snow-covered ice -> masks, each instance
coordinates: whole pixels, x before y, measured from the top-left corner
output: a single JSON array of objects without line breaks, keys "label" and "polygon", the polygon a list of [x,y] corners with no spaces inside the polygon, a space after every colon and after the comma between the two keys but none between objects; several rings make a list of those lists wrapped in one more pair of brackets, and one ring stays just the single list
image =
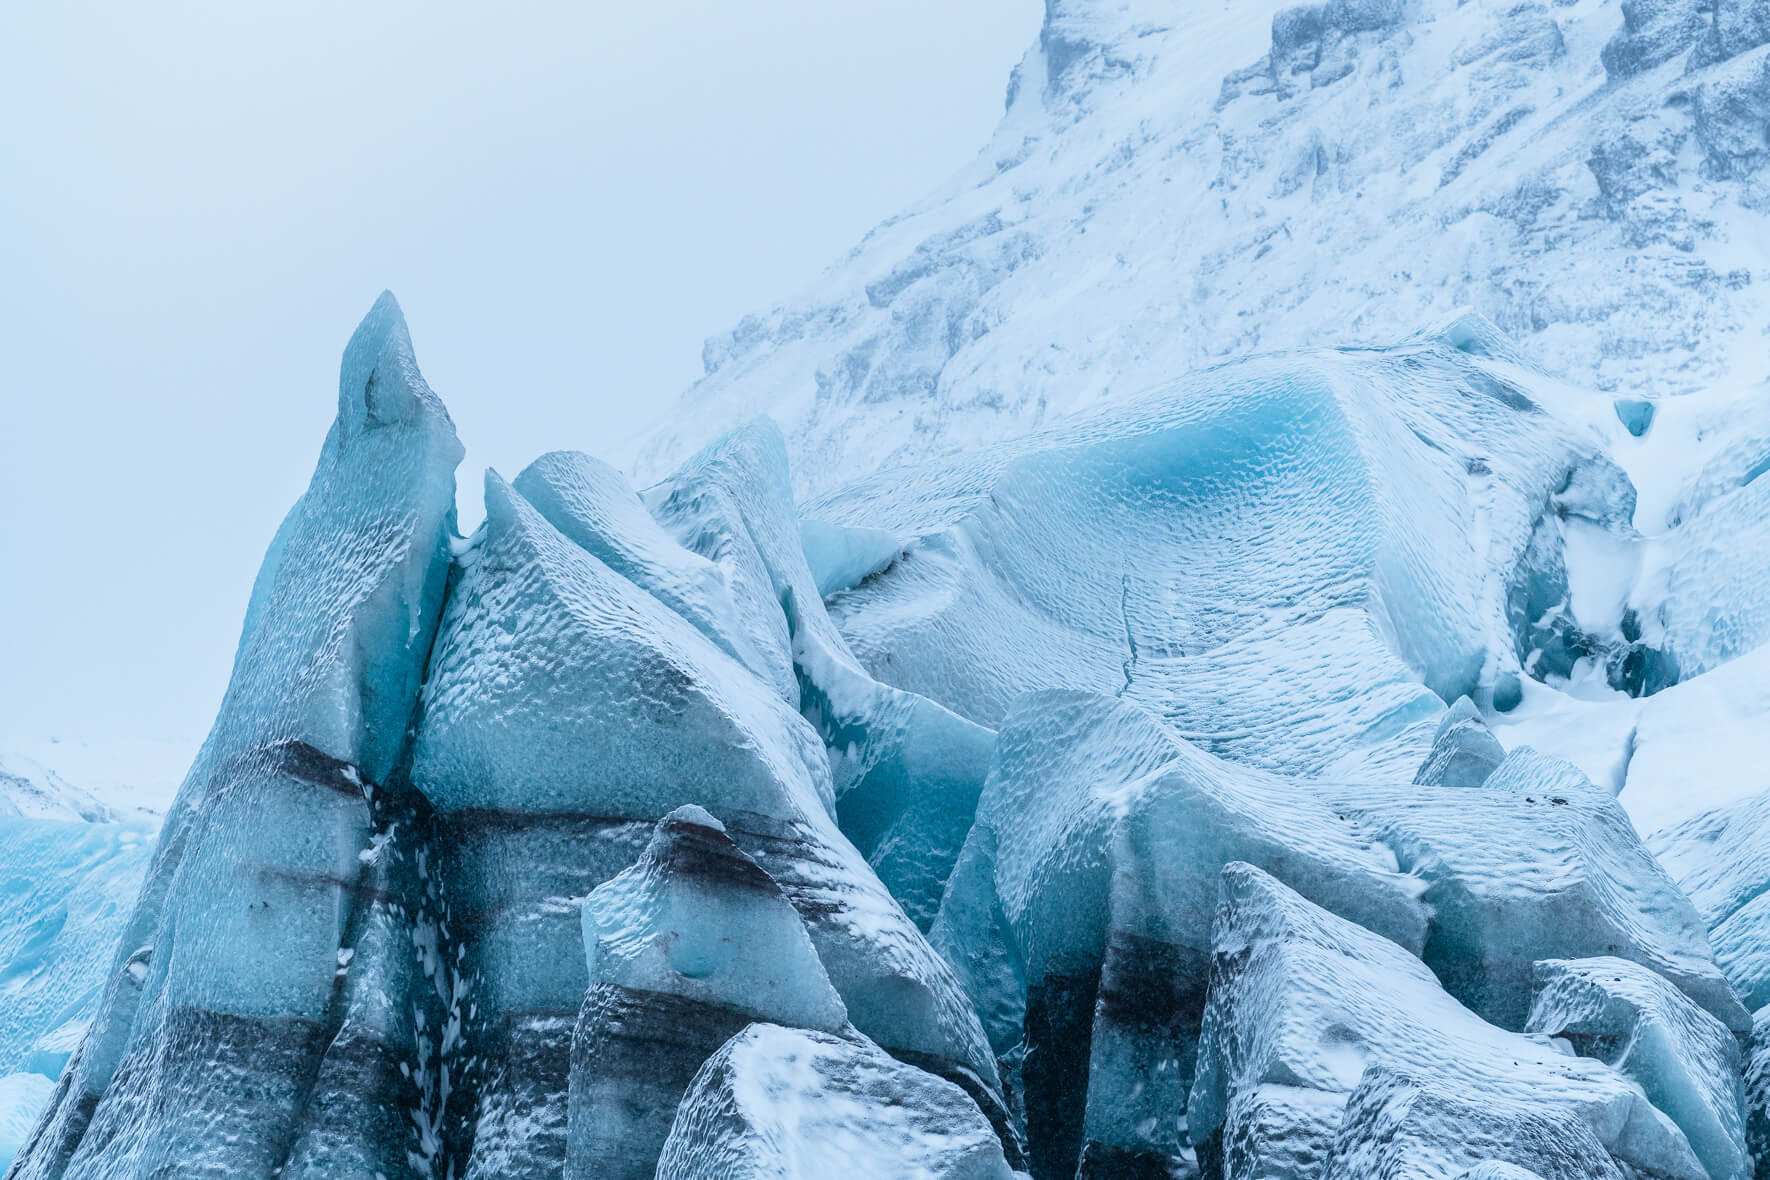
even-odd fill
[{"label": "snow-covered ice", "polygon": [[839,1176],[862,1180],[1011,1180],[1012,1174],[990,1127],[959,1087],[897,1061],[866,1041],[756,1022],[727,1042],[697,1074],[663,1149],[656,1175],[662,1180],[811,1180]]}]

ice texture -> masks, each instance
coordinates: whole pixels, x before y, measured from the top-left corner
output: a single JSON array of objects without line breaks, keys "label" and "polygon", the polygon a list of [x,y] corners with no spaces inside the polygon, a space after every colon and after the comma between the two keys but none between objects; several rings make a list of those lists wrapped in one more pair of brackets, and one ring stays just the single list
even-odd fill
[{"label": "ice texture", "polygon": [[1698,909],[1708,929],[1717,960],[1745,1006],[1755,1012],[1770,1004],[1770,791],[1701,814],[1652,836],[1649,843],[1665,868]]},{"label": "ice texture", "polygon": [[1393,855],[1299,784],[1207,755],[1134,706],[1089,692],[1049,691],[1023,696],[1003,724],[972,836],[933,935],[958,968],[1005,1055],[1024,1033],[1023,1091],[1034,1172],[1056,1175],[1085,1154],[1177,1160],[1186,1152],[1183,1118],[1211,955],[1211,920],[1223,864],[1254,859],[1321,902],[1417,950],[1425,942],[1426,918],[1415,881],[1399,872]]},{"label": "ice texture", "polygon": [[54,1081],[40,1073],[22,1072],[0,1076],[0,1170],[9,1167],[35,1126],[40,1112],[48,1102],[54,1089]]},{"label": "ice texture", "polygon": [[[1518,1173],[1541,1180],[1625,1180],[1626,1175],[1590,1127],[1591,1115],[1535,1099],[1479,1093],[1460,1083],[1421,1079],[1378,1065],[1368,1068],[1345,1104],[1330,1162],[1319,1174],[1323,1180],[1371,1180],[1378,1177],[1404,1176],[1421,1180],[1445,1180],[1502,1167],[1501,1180],[1514,1180]],[[1688,1166],[1680,1155],[1673,1168]]]},{"label": "ice texture", "polygon": [[583,908],[583,927],[589,984],[572,1040],[566,1176],[603,1180],[651,1177],[685,1090],[707,1058],[754,1020],[839,1034],[848,1028],[847,1011],[828,979],[797,912],[772,878],[732,842],[721,823],[702,809],[689,804],[665,816],[638,864],[592,891]]},{"label": "ice texture", "polygon": [[362,896],[362,851],[371,833],[369,793],[399,762],[444,591],[454,519],[453,470],[462,453],[448,416],[417,370],[403,318],[391,295],[383,295],[351,338],[341,365],[338,412],[310,485],[277,532],[254,585],[230,681],[217,720],[168,817],[140,898],[123,935],[94,1024],[32,1142],[13,1165],[16,1176],[114,1179],[172,1170],[189,1177],[267,1176],[284,1163],[310,1089],[338,1029],[337,972]]},{"label": "ice texture", "polygon": [[1732,1180],[1752,1174],[1745,1144],[1741,1049],[1733,1032],[1651,971],[1624,959],[1601,957],[1577,960],[1544,960],[1536,966],[1536,992],[1525,1030],[1568,1041],[1577,1052],[1609,1063],[1639,1083],[1651,1102],[1679,1125],[1713,1180]]},{"label": "ice texture", "polygon": [[92,823],[0,817],[0,954],[0,1074],[35,1073],[54,1081],[80,1042],[104,992],[107,972],[154,849],[154,831],[147,823]]},{"label": "ice texture", "polygon": [[1423,784],[1473,787],[1482,785],[1506,758],[1506,750],[1481,719],[1480,714],[1468,697],[1462,697],[1447,711],[1436,732],[1431,750],[1415,777],[1415,782]]},{"label": "ice texture", "polygon": [[[688,802],[718,814],[732,839],[773,877],[806,920],[811,938],[856,1027],[888,1049],[969,1080],[984,1101],[996,1086],[994,1065],[975,1016],[949,970],[836,825],[829,755],[817,732],[795,708],[798,687],[756,674],[677,612],[550,524],[534,506],[493,473],[486,478],[487,522],[462,558],[433,653],[413,755],[412,780],[439,812],[446,832],[448,892],[461,918],[458,954],[476,1009],[463,1034],[476,1075],[462,1176],[549,1175],[565,1158],[572,1031],[588,984],[573,902],[635,861],[658,819]],[[746,482],[751,436],[739,435],[692,465],[673,485],[673,508],[654,510],[666,527],[708,546],[753,637],[790,658],[793,649],[765,547],[725,545],[723,539],[757,531],[757,521],[732,515],[757,491]]]},{"label": "ice texture", "polygon": [[1479,789],[1418,785],[1403,787],[1322,785],[1336,812],[1357,823],[1393,852],[1402,868],[1424,884],[1423,899],[1433,914],[1422,957],[1453,995],[1488,1020],[1514,1030],[1522,1028],[1531,1002],[1534,963],[1545,958],[1613,955],[1639,962],[1665,977],[1736,1032],[1749,1028],[1749,1017],[1717,966],[1701,916],[1639,839],[1619,805],[1566,765],[1526,749],[1513,752]]},{"label": "ice texture", "polygon": [[1429,753],[1446,701],[1468,694],[1486,702],[1535,668],[1544,616],[1518,571],[1531,548],[1558,545],[1564,518],[1604,531],[1625,527],[1633,500],[1628,481],[1588,438],[1539,410],[1511,369],[1456,347],[1448,330],[1389,350],[1302,354],[1237,362],[1170,384],[1142,399],[956,460],[861,479],[808,505],[806,514],[841,525],[886,528],[904,549],[888,567],[830,599],[830,612],[863,664],[880,680],[933,699],[980,725],[998,725],[1019,693],[1044,688],[1086,688],[1142,704],[1205,750],[1233,761],[1294,774],[1411,779]]},{"label": "ice texture", "polygon": [[659,1180],[816,1180],[837,1175],[862,1180],[1010,1180],[1014,1176],[987,1121],[959,1087],[895,1060],[864,1039],[755,1023],[733,1037],[710,1058],[695,1077],[662,1151],[656,1174]]},{"label": "ice texture", "polygon": [[[1209,999],[1188,1115],[1190,1133],[1202,1157],[1219,1158],[1227,1118],[1238,1100],[1262,1086],[1287,1085],[1347,1095],[1346,1111],[1323,1175],[1348,1179],[1385,1174],[1402,1161],[1421,1160],[1419,1175],[1451,1177],[1492,1157],[1495,1144],[1564,1150],[1573,1127],[1621,1164],[1657,1175],[1700,1178],[1706,1175],[1681,1131],[1628,1078],[1602,1063],[1575,1057],[1486,1023],[1445,993],[1427,967],[1394,943],[1326,911],[1250,864],[1226,866],[1215,928]],[[1539,1161],[1511,1159],[1534,1170]]]},{"label": "ice texture", "polygon": [[812,724],[828,748],[839,824],[918,925],[928,927],[968,829],[989,760],[994,734],[929,699],[882,683],[864,671],[824,609],[818,574],[813,573],[794,501],[785,443],[773,422],[758,419],[719,441],[645,494],[654,512],[684,545],[716,562],[739,589],[755,631],[779,636],[798,683],[786,696]]},{"label": "ice texture", "polygon": [[1631,596],[1645,643],[1668,654],[1682,678],[1698,676],[1770,642],[1770,566],[1763,556],[1770,541],[1770,481],[1758,479],[1704,504],[1700,512],[1652,542],[1643,557],[1644,574]]}]

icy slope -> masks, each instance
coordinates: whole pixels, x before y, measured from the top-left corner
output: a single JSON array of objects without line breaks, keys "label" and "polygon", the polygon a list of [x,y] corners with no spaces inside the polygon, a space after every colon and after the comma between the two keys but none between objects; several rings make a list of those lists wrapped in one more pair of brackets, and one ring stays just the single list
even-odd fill
[{"label": "icy slope", "polygon": [[877,229],[798,298],[706,343],[706,374],[650,433],[637,465],[649,479],[721,431],[759,411],[775,416],[790,437],[800,491],[819,491],[889,463],[953,453],[1149,387],[1218,359],[1275,348],[1395,340],[1466,305],[1489,317],[1550,371],[1636,397],[1764,378],[1770,314],[1765,126],[1770,117],[1769,26],[1751,0],[1604,0],[1475,4],[1444,0],[1338,0],[1292,7],[1237,0],[1048,0],[1043,31],[1009,82],[1007,110],[995,137],[950,185]]}]

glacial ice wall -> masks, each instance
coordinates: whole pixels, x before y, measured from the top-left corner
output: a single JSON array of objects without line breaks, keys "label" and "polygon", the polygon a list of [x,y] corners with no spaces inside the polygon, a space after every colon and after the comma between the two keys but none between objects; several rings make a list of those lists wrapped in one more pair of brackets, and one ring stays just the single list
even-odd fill
[{"label": "glacial ice wall", "polygon": [[[891,470],[798,505],[786,441],[767,419],[740,426],[643,491],[589,455],[556,451],[509,480],[486,473],[486,521],[466,540],[454,535],[454,428],[419,373],[398,307],[384,295],[344,352],[338,416],[311,483],[266,553],[218,721],[172,810],[96,987],[95,1014],[8,1177],[487,1178],[785,1176],[1088,1177],[1745,1177],[1770,1156],[1762,795],[1640,838],[1658,780],[1596,780],[1573,762],[1502,737],[1664,702],[1755,669],[1752,623],[1724,650],[1659,594],[1674,570],[1721,609],[1748,603],[1756,552],[1724,545],[1757,479],[1743,428],[1710,440],[1684,493],[1642,477],[1683,412],[1668,405],[1650,419],[1542,374],[1490,323],[1465,316],[1391,346],[1255,357],[1181,378],[1137,400],[962,456]],[[1583,726],[1629,760],[1637,731]]]}]

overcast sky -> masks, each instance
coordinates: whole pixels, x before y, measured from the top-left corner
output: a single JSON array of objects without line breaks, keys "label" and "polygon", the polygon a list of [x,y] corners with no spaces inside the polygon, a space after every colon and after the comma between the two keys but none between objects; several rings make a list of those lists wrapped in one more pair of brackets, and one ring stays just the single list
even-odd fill
[{"label": "overcast sky", "polygon": [[56,764],[71,778],[175,779],[208,727],[223,688],[251,578],[280,517],[305,485],[335,405],[338,356],[354,325],[383,287],[401,298],[425,375],[449,406],[468,450],[461,482],[471,488],[487,464],[511,474],[546,448],[610,449],[698,375],[701,340],[791,295],[874,224],[939,184],[979,149],[999,116],[1008,71],[1037,34],[1040,0],[658,0],[494,6],[416,0],[288,5],[59,3],[0,5],[0,613],[0,747]]}]

